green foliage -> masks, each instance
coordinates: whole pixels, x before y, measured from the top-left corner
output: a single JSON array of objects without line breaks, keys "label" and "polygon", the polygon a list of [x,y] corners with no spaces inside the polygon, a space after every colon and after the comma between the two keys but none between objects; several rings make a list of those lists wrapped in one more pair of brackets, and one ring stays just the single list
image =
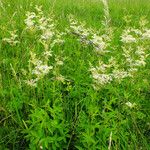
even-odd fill
[{"label": "green foliage", "polygon": [[66,147],[66,139],[68,135],[68,129],[67,122],[65,122],[64,114],[61,105],[61,101],[57,99],[56,99],[53,105],[51,106],[50,107],[50,102],[46,104],[43,108],[36,108],[32,110],[29,116],[29,119],[26,121],[25,126],[27,126],[25,130],[24,131],[27,135],[26,134],[26,139],[30,141],[29,148],[32,149],[38,149],[41,147],[44,149],[61,149]]},{"label": "green foliage", "polygon": [[[69,27],[69,20],[70,14],[73,14],[77,20],[85,22],[85,27],[89,28],[90,32],[103,34],[108,29],[101,23],[104,18],[103,7],[102,1],[94,0],[39,0],[35,1],[23,0],[0,0],[0,98],[0,149],[5,150],[40,150],[112,150],[150,150],[150,82],[149,77],[150,73],[149,40],[142,41],[142,39],[138,42],[132,45],[128,44],[124,45],[121,41],[121,33],[128,28],[136,28],[144,31],[149,29],[150,25],[148,22],[146,29],[142,26],[139,26],[139,20],[143,21],[146,17],[150,23],[150,0],[109,0],[109,6],[111,20],[109,25],[114,32],[113,39],[108,45],[108,49],[112,52],[107,55],[98,55],[93,50],[95,45],[87,45],[87,39],[71,33]],[[127,67],[127,64],[124,65],[125,59],[122,55],[122,47],[128,48],[132,47],[135,51],[131,53],[137,60],[139,56],[134,56],[138,44],[142,45],[147,51],[146,63],[144,67],[139,67],[135,73],[133,78],[128,77],[120,81],[114,80],[108,84],[100,86],[96,91],[93,87],[93,80],[90,71],[91,65],[95,67],[100,59],[107,63],[111,56],[115,57],[121,69]],[[35,28],[29,28],[25,23],[26,15],[28,11],[36,13],[36,23]],[[52,35],[44,29],[39,29],[40,19],[47,20],[50,19],[46,25],[46,29],[49,29],[54,35],[48,41],[45,37]],[[35,5],[42,6],[42,10],[35,10]],[[112,65],[109,69],[109,73],[114,69]],[[29,15],[28,23],[32,26]],[[36,71],[40,71],[40,75],[35,73]],[[43,54],[49,51],[48,56]]]}]

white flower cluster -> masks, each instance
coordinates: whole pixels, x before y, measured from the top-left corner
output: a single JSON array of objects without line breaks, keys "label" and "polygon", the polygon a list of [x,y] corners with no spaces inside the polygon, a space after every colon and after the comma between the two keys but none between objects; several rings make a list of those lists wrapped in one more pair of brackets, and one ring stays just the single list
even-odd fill
[{"label": "white flower cluster", "polygon": [[150,40],[150,29],[145,29],[145,30],[142,35],[143,39]]},{"label": "white flower cluster", "polygon": [[[65,78],[60,74],[59,70],[59,66],[62,66],[63,64],[63,62],[61,58],[57,56],[55,59],[55,63],[54,61],[53,65],[48,65],[48,63],[49,62],[45,61],[45,57],[40,59],[39,59],[35,53],[31,52],[30,52],[29,69],[29,77],[31,77],[33,78],[25,81],[29,86],[35,87],[37,86],[37,82],[43,78],[48,74],[51,72],[51,75],[52,73],[55,77],[55,80],[64,81]],[[49,54],[47,51],[45,55],[45,51],[43,56],[48,55],[46,56],[48,59],[52,56],[51,51]]]},{"label": "white flower cluster", "polygon": [[[116,48],[111,47],[110,44],[112,37],[114,31],[110,28],[112,33],[107,33],[100,36],[98,35],[101,33],[96,32],[92,29],[91,28],[87,28],[86,29],[85,24],[77,22],[71,15],[70,19],[69,17],[71,33],[72,33],[78,37],[84,44],[89,45],[89,44],[93,46],[94,50],[97,54],[105,54],[106,61],[101,60],[104,59],[98,55],[99,64],[95,67],[91,66],[91,69],[90,69],[94,83],[94,87],[97,89],[103,85],[107,84],[113,81],[114,80],[120,82],[125,78],[129,77],[133,77],[136,72],[137,72],[139,67],[144,67],[146,64],[146,59],[148,55],[146,51],[146,49],[144,41],[145,39],[149,39],[150,35],[150,30],[142,27],[142,29],[128,27],[124,30],[123,31],[121,35],[121,40],[122,44],[120,52],[122,52],[122,53],[121,58],[114,58],[108,59],[109,56],[110,58],[110,51],[106,50],[109,48],[115,50]],[[108,29],[111,27],[107,27]],[[107,64],[106,60],[108,60]],[[119,47],[118,44],[117,47]],[[124,57],[122,57],[123,54]]]},{"label": "white flower cluster", "polygon": [[34,12],[27,12],[26,16],[27,18],[25,19],[26,29],[30,31],[34,30],[39,32],[41,33],[39,39],[40,42],[49,44],[49,42],[51,47],[52,47],[56,44],[58,43],[59,44],[64,42],[61,37],[63,37],[61,36],[65,34],[57,31],[59,30],[56,29],[56,25],[52,16],[50,17],[45,16],[42,10],[42,9],[41,5],[40,7],[37,6],[35,7],[36,11]]},{"label": "white flower cluster", "polygon": [[70,28],[72,30],[70,32],[75,35],[78,36],[80,41],[86,44],[91,44],[90,38],[92,33],[92,30],[91,29],[87,29],[85,26],[85,24],[80,22],[80,24],[77,20],[76,21],[72,15],[70,16],[69,17]]},{"label": "white flower cluster", "polygon": [[127,104],[125,105],[132,109],[133,108],[136,106],[136,103],[132,103],[128,101],[129,102],[124,103]]},{"label": "white flower cluster", "polygon": [[95,33],[92,37],[91,41],[92,41],[94,48],[95,52],[97,52],[99,54],[103,54],[109,51],[106,50],[107,46],[106,41],[105,43],[103,37],[99,36],[98,37]]},{"label": "white flower cluster", "polygon": [[35,21],[36,15],[34,12],[27,12],[26,16],[27,18],[25,20],[26,28],[32,30],[30,29],[34,29],[35,25]]},{"label": "white flower cluster", "polygon": [[[77,36],[78,36],[79,40],[83,43],[87,45],[92,45],[94,49],[94,51],[98,54],[103,54],[108,52],[108,50],[106,50],[108,45],[109,45],[108,40],[109,39],[107,35],[106,34],[104,35],[99,36],[99,33],[96,33],[93,29],[89,28],[86,28],[84,23],[78,22],[77,19],[76,21],[72,15],[70,18],[69,16],[70,28],[71,31],[70,32]],[[107,40],[107,44],[106,42]]]},{"label": "white flower cluster", "polygon": [[[129,28],[124,30],[122,35],[121,36],[122,39],[121,40],[123,43],[122,49],[123,51],[123,55],[125,58],[125,63],[128,67],[128,70],[131,76],[132,76],[132,73],[135,73],[138,69],[140,67],[144,67],[146,64],[146,59],[148,55],[146,51],[145,39],[148,39],[149,30],[147,29],[145,30],[141,29]],[[129,37],[131,38],[126,38]]]},{"label": "white flower cluster", "polygon": [[93,85],[95,89],[99,89],[102,86],[109,83],[114,80],[120,81],[125,78],[129,76],[128,72],[123,69],[119,69],[119,66],[116,61],[115,58],[111,57],[108,61],[106,65],[103,61],[99,61],[99,62],[98,66],[94,67],[92,66],[90,70],[92,74],[92,77],[94,81],[94,85]]},{"label": "white flower cluster", "polygon": [[[27,84],[31,86],[35,87],[37,86],[37,82],[50,72],[51,69],[52,71],[53,67],[54,66],[49,66],[47,63],[43,63],[45,62],[37,58],[36,54],[32,52],[30,53],[31,57],[29,61],[30,65],[29,71],[30,69],[31,75],[32,77],[32,74],[34,78],[26,81]],[[52,55],[48,55],[47,57],[51,56]]]},{"label": "white flower cluster", "polygon": [[129,28],[128,28],[124,30],[121,36],[121,41],[125,44],[127,44],[132,43],[130,44],[135,43],[140,41],[138,40],[142,41],[145,40],[149,40],[150,38],[150,29],[145,28],[143,29]]},{"label": "white flower cluster", "polygon": [[3,41],[10,44],[11,46],[15,46],[16,44],[20,43],[18,39],[18,36],[16,32],[18,31],[10,31],[10,37],[8,38],[3,38]]},{"label": "white flower cluster", "polygon": [[136,38],[132,35],[129,33],[132,32],[128,29],[129,30],[124,30],[122,35],[121,36],[121,40],[122,42],[127,44],[128,43],[135,43],[136,42]]}]

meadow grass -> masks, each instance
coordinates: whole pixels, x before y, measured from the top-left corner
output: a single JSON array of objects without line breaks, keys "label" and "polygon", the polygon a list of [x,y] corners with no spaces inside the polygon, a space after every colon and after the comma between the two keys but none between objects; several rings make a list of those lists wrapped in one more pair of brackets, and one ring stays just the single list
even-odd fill
[{"label": "meadow grass", "polygon": [[[150,0],[109,0],[108,4],[110,19],[107,28],[104,24],[105,17],[104,6],[101,0],[13,0],[0,0],[0,103],[0,149],[4,150],[11,149],[16,150],[23,149],[40,150],[38,149],[58,150],[76,150],[74,149],[84,150],[150,150],[150,82],[149,78],[150,72],[150,60],[149,55],[150,39],[144,40],[144,32],[146,37],[150,37],[149,33],[150,23],[145,24],[142,26],[139,25],[140,20],[145,21],[144,17],[150,22]],[[128,37],[129,33],[125,32],[129,30],[139,29],[135,32],[142,32],[141,35],[135,35]],[[50,19],[46,25],[40,24],[40,20],[43,16]],[[97,47],[103,49],[104,53],[97,54]],[[133,56],[133,62],[128,64],[128,57]],[[38,9],[42,6],[41,10],[35,10],[36,4]],[[106,49],[110,51],[108,54],[104,54]],[[27,12],[35,12],[34,15],[29,13],[27,17]],[[32,25],[32,19],[35,19],[34,25]],[[49,41],[46,38],[52,37]],[[133,41],[138,39],[138,43]],[[102,82],[103,74],[105,76]],[[132,71],[128,70],[129,66]],[[127,20],[123,19],[127,16]],[[138,66],[135,62],[139,62]],[[89,33],[86,37],[86,32]]]}]

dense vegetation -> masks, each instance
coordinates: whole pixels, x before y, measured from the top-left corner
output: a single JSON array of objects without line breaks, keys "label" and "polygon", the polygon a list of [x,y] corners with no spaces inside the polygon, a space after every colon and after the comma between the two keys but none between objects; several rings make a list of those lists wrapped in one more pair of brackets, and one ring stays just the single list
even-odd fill
[{"label": "dense vegetation", "polygon": [[108,0],[73,0],[0,0],[0,128],[0,149],[5,150],[21,150],[25,149],[38,150],[132,150],[150,150],[150,144],[150,55],[150,0]]}]

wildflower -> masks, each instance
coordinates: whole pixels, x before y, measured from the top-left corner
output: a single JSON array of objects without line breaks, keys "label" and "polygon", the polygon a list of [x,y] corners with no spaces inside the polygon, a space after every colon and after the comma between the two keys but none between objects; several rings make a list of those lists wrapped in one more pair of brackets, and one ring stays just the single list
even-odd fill
[{"label": "wildflower", "polygon": [[142,34],[142,38],[145,39],[150,39],[150,29],[148,29]]},{"label": "wildflower", "polygon": [[57,75],[55,79],[59,81],[64,82],[65,79],[64,76],[60,75],[58,77]]},{"label": "wildflower", "polygon": [[16,31],[10,31],[10,37],[8,38],[3,38],[3,42],[4,41],[8,43],[12,46],[14,46],[18,43],[21,43],[17,40],[18,36],[16,33]]},{"label": "wildflower", "polygon": [[142,31],[141,30],[132,28],[131,31],[135,33],[137,35],[141,36],[142,35]]},{"label": "wildflower", "polygon": [[137,68],[133,67],[131,68],[129,68],[128,71],[128,75],[129,77],[133,77],[133,74],[137,72],[139,70]]},{"label": "wildflower", "polygon": [[136,42],[136,39],[131,35],[124,34],[120,37],[123,38],[120,40],[124,43],[132,43]]},{"label": "wildflower", "polygon": [[36,18],[36,14],[33,12],[27,12],[26,16],[28,17],[25,19],[25,23],[27,27],[25,28],[29,29],[33,29],[35,26],[35,20],[34,19]]},{"label": "wildflower", "polygon": [[111,82],[112,80],[112,78],[111,74],[100,74],[98,78],[98,84],[99,84],[103,85]]},{"label": "wildflower", "polygon": [[136,105],[135,103],[128,102],[124,103],[130,108],[134,108]]},{"label": "wildflower", "polygon": [[63,44],[64,42],[64,40],[63,40],[58,37],[55,39],[54,39],[51,45],[52,48],[55,44]]},{"label": "wildflower", "polygon": [[77,36],[79,37],[80,41],[86,44],[91,44],[91,43],[90,39],[88,39],[91,34],[92,34],[92,31],[90,29],[86,29],[85,26],[85,24],[81,23],[80,23],[73,18],[73,16],[70,16],[69,18],[71,33],[72,33]]},{"label": "wildflower", "polygon": [[36,66],[34,70],[33,69],[32,74],[34,74],[38,76],[39,77],[41,77],[49,73],[50,70],[54,68],[52,66],[44,65],[39,65],[37,66]]},{"label": "wildflower", "polygon": [[112,80],[112,76],[109,74],[102,74],[96,73],[92,73],[92,78],[93,76],[94,82],[98,85],[104,85],[110,83]]},{"label": "wildflower", "polygon": [[104,53],[104,51],[103,51],[106,47],[106,45],[104,41],[103,42],[103,38],[94,34],[91,41],[92,41],[95,48],[96,52],[100,53]]},{"label": "wildflower", "polygon": [[112,74],[115,79],[120,80],[124,79],[124,78],[128,77],[128,72],[127,72],[123,70],[113,70],[113,74]]},{"label": "wildflower", "polygon": [[32,87],[37,87],[37,84],[38,78],[34,79],[33,79],[25,81],[26,84]]},{"label": "wildflower", "polygon": [[59,58],[55,58],[56,64],[57,65],[61,65],[59,66],[63,65],[63,60],[62,62]]},{"label": "wildflower", "polygon": [[136,60],[134,64],[134,66],[137,66],[135,67],[140,66],[138,67],[142,66],[145,66],[146,64],[145,60],[143,59],[139,60]]},{"label": "wildflower", "polygon": [[51,40],[54,35],[54,32],[49,29],[45,29],[47,30],[44,30],[42,35],[41,36],[41,40]]},{"label": "wildflower", "polygon": [[50,24],[50,19],[45,17],[45,16],[42,15],[41,17],[39,14],[37,22],[37,28],[42,31],[46,30],[48,27],[49,26],[49,28],[52,28],[52,25],[54,27],[53,23],[50,27],[49,22]]},{"label": "wildflower", "polygon": [[37,59],[36,56],[36,54],[32,52],[30,52],[30,57],[31,57],[29,61],[30,62],[35,65],[37,65],[37,66],[42,64],[42,61]]},{"label": "wildflower", "polygon": [[52,55],[52,51],[45,51],[43,54],[46,58],[53,56]]}]

